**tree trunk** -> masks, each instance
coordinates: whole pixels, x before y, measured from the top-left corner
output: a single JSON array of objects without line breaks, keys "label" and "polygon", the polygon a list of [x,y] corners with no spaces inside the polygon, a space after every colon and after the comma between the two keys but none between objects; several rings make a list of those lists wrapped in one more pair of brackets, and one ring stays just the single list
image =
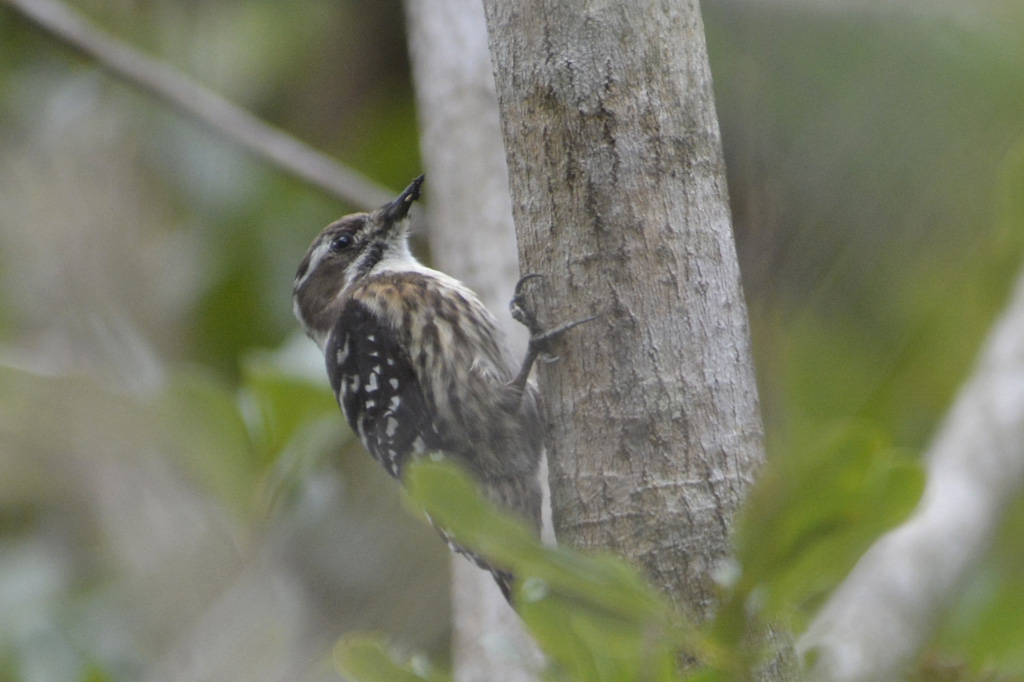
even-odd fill
[{"label": "tree trunk", "polygon": [[763,443],[746,316],[730,222],[723,159],[701,19],[695,0],[609,3],[603,0],[484,0],[523,271],[547,275],[529,290],[544,328],[592,315],[600,318],[572,330],[555,343],[560,362],[539,367],[539,383],[545,398],[554,526],[559,543],[617,552],[636,562],[681,611],[699,620],[709,617],[715,606],[712,570],[729,554],[731,520],[763,459]]},{"label": "tree trunk", "polygon": [[[431,245],[435,266],[468,284],[496,316],[516,349],[525,350],[526,330],[511,319],[507,305],[519,272],[504,150],[502,142],[483,11],[478,0],[409,0],[406,4],[410,49],[421,128],[421,146],[427,179],[425,185]],[[457,682],[528,682],[536,678],[530,670],[540,668],[542,657],[487,572],[481,571],[461,556],[453,555],[453,667]],[[520,652],[520,656],[509,656],[510,649]]]}]

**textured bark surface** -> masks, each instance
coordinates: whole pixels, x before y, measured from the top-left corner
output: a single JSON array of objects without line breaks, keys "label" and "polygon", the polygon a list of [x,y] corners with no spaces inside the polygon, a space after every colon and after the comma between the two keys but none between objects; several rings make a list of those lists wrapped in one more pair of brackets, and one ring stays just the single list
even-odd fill
[{"label": "textured bark surface", "polygon": [[[506,169],[483,10],[478,0],[409,0],[406,4],[411,55],[419,113],[431,247],[435,266],[468,284],[496,316],[518,351],[525,349],[526,330],[513,321],[506,308],[519,272]],[[541,656],[491,578],[462,557],[453,554],[453,667],[457,682],[529,682],[541,664]]]},{"label": "textured bark surface", "polygon": [[699,9],[693,0],[627,3],[592,0],[485,0],[522,269],[547,275],[530,293],[545,328],[594,314],[600,319],[573,330],[555,345],[560,363],[540,366],[538,374],[547,409],[552,506],[559,543],[612,550],[637,562],[682,612],[704,619],[714,610],[712,570],[728,554],[731,520],[764,456],[746,316],[730,222],[722,152]]}]

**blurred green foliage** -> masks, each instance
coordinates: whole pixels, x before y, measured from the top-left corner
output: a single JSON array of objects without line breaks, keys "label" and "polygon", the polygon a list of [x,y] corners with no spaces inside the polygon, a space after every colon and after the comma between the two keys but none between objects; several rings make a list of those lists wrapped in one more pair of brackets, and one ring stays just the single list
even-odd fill
[{"label": "blurred green foliage", "polygon": [[[883,433],[862,423],[849,422],[824,435],[817,447],[769,465],[756,484],[736,528],[737,560],[741,574],[734,589],[738,595],[756,595],[763,608],[775,618],[786,618],[794,631],[801,631],[807,617],[853,565],[874,538],[906,517],[917,503],[925,480],[916,458],[891,446]],[[736,618],[742,617],[745,607],[737,603]]]},{"label": "blurred green foliage", "polygon": [[[630,565],[613,556],[586,556],[568,548],[543,546],[527,529],[486,502],[466,476],[450,463],[421,460],[408,468],[406,483],[413,510],[424,513],[458,542],[517,575],[514,597],[519,615],[548,660],[545,680],[609,682],[746,679],[775,655],[756,633],[772,625],[794,625],[793,614],[807,609],[807,602],[840,577],[875,534],[903,518],[916,502],[923,482],[918,468],[905,457],[889,458],[878,436],[852,425],[832,436],[817,461],[789,472],[772,469],[758,484],[737,533],[737,555],[735,569],[723,571],[720,606],[710,623],[689,624],[672,612],[670,606]],[[383,682],[394,679],[448,679],[431,669],[421,674],[414,662],[404,666],[388,649],[387,638],[353,635],[341,641],[334,655],[344,676],[363,682]]]},{"label": "blurred green foliage", "polygon": [[[544,678],[552,680],[630,681],[635,680],[668,681],[680,679],[677,659],[679,644],[693,640],[690,629],[675,623],[668,604],[640,578],[635,569],[615,557],[588,557],[563,548],[545,547],[521,524],[496,510],[481,497],[470,480],[451,464],[424,459],[409,467],[406,484],[414,510],[425,512],[458,542],[517,574],[514,599],[525,624],[550,661]],[[400,666],[388,655],[386,641],[358,636],[341,641],[334,656],[343,674],[352,679],[373,682],[397,679],[446,679],[432,672],[421,676],[411,663],[400,676],[394,670]]]},{"label": "blurred green foliage", "polygon": [[[432,532],[400,511],[396,488],[344,430],[310,343],[297,337],[289,297],[294,270],[312,235],[349,208],[303,186],[109,76],[0,5],[0,596],[0,681],[172,679],[323,679],[331,643],[344,630],[382,631],[445,666],[445,551]],[[771,460],[737,528],[737,573],[724,587],[720,620],[698,630],[674,621],[631,570],[611,561],[513,543],[529,575],[524,616],[553,648],[554,679],[671,679],[667,651],[682,642],[712,663],[696,677],[729,674],[721,653],[738,651],[741,615],[751,610],[799,629],[871,539],[908,513],[922,484],[916,453],[923,452],[1013,285],[1024,251],[1024,8],[1009,2],[823,5],[715,0],[703,4]],[[421,171],[399,0],[157,2],[82,0],[74,5],[116,35],[152,53],[304,140],[397,189]],[[1016,504],[987,558],[944,621],[914,680],[1023,678],[1024,504]],[[397,672],[387,646],[350,639],[344,664],[368,676]],[[467,498],[455,496],[452,524],[468,509],[485,523],[464,529],[485,543],[495,519]],[[418,660],[406,674],[444,679]],[[425,503],[439,480],[425,476],[418,494]]]}]

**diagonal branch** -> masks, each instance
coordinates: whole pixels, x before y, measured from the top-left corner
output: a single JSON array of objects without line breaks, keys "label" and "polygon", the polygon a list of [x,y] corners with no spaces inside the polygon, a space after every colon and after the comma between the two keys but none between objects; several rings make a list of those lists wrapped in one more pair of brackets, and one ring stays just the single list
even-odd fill
[{"label": "diagonal branch", "polygon": [[987,341],[974,372],[958,395],[927,456],[928,476],[925,492],[913,517],[881,538],[865,554],[816,617],[798,644],[799,652],[817,657],[808,679],[841,682],[898,679],[903,668],[928,639],[938,618],[956,595],[960,585],[988,548],[1006,507],[1024,485],[1024,273],[1012,300]]},{"label": "diagonal branch", "polygon": [[164,63],[136,49],[101,30],[76,11],[58,0],[0,0],[49,33],[94,60],[113,73],[227,136],[261,158],[357,208],[371,210],[388,201],[393,194],[364,176],[267,123]]}]

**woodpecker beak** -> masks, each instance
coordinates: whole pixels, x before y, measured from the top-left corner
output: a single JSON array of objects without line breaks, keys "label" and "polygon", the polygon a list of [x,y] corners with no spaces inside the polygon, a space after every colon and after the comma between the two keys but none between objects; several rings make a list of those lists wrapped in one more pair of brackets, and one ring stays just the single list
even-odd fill
[{"label": "woodpecker beak", "polygon": [[392,202],[382,207],[384,212],[384,217],[387,222],[392,223],[396,222],[406,217],[413,201],[419,198],[421,186],[424,180],[424,176],[422,175],[417,178]]}]

